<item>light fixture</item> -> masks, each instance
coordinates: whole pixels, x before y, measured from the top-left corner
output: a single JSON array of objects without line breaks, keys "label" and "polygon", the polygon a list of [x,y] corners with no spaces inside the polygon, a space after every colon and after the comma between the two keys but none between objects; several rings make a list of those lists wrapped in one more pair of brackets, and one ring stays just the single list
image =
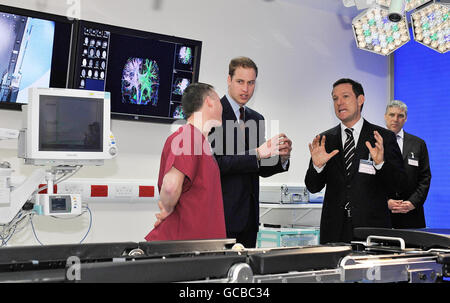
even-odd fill
[{"label": "light fixture", "polygon": [[450,50],[450,5],[448,4],[437,3],[433,2],[417,10],[411,14],[411,20],[413,31],[414,39],[418,42],[432,49],[441,53],[445,53]]},{"label": "light fixture", "polygon": [[374,5],[357,16],[353,19],[352,24],[353,30],[358,48],[387,56],[406,43],[410,41],[409,31],[404,17],[400,22],[391,22],[388,17],[389,13],[388,8],[378,5]]},{"label": "light fixture", "polygon": [[[405,3],[405,11],[409,12],[410,11],[417,8],[418,7],[424,5],[424,4],[433,1],[431,0],[403,0]],[[377,0],[377,3],[383,6],[390,7],[391,3],[391,0]]]},{"label": "light fixture", "polygon": [[343,4],[345,7],[349,7],[356,6],[358,10],[365,9],[369,7],[377,1],[378,0],[342,0]]}]

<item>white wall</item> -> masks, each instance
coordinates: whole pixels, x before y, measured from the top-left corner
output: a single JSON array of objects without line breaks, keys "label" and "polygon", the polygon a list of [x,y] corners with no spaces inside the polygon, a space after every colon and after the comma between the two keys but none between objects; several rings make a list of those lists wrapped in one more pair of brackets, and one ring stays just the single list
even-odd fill
[{"label": "white wall", "polygon": [[[80,4],[80,18],[82,19],[194,39],[203,41],[200,76],[199,80],[214,85],[221,96],[225,93],[228,62],[233,57],[243,55],[253,58],[259,68],[257,89],[249,105],[264,115],[267,120],[278,120],[281,131],[286,133],[293,141],[293,148],[290,171],[262,180],[263,184],[302,184],[309,160],[308,144],[316,134],[337,124],[332,105],[331,84],[342,76],[361,81],[365,89],[366,99],[363,114],[370,122],[383,125],[384,108],[389,96],[388,58],[356,49],[351,28],[351,20],[359,12],[354,8],[345,8],[339,0],[189,0],[130,0],[126,1],[82,0]],[[77,178],[125,179],[157,179],[160,154],[164,141],[170,132],[170,125],[112,120],[112,129],[117,139],[120,150],[119,156],[102,167],[84,168],[77,174]],[[91,205],[94,215],[93,227],[86,241],[91,242],[116,241],[141,241],[152,225],[154,205],[119,204],[104,203]],[[77,242],[87,229],[87,219],[71,227],[68,222],[56,223],[57,228],[49,227],[54,223],[52,218],[36,218],[36,231],[48,232],[47,243]],[[72,1],[52,0],[0,0],[1,4],[65,15],[70,11]],[[17,175],[27,176],[34,168],[23,166],[16,156],[15,142],[0,142],[0,161],[10,161]],[[21,117],[20,112],[0,110],[0,127],[20,129]],[[31,229],[27,228],[12,240],[11,244],[35,244]]]}]

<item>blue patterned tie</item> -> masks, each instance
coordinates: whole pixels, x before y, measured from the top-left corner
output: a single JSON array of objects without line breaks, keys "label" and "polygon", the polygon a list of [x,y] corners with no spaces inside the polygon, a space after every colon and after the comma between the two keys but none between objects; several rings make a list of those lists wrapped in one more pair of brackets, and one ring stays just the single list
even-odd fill
[{"label": "blue patterned tie", "polygon": [[244,132],[245,130],[245,111],[244,107],[240,107],[239,110],[240,113],[239,118],[239,125],[242,131]]}]

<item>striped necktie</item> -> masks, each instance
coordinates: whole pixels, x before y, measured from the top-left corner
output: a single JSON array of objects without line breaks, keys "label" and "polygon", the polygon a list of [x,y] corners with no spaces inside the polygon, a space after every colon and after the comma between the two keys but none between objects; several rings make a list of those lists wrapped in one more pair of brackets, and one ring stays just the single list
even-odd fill
[{"label": "striped necktie", "polygon": [[344,144],[344,160],[346,172],[347,177],[350,173],[350,172],[355,151],[355,144],[353,134],[353,128],[346,128],[345,131],[347,136],[346,140]]}]

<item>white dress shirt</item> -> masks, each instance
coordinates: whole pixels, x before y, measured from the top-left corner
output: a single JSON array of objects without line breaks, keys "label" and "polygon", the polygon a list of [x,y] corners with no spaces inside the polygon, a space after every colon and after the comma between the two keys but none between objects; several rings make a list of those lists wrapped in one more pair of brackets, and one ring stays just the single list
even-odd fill
[{"label": "white dress shirt", "polygon": [[[359,136],[360,136],[363,125],[364,119],[361,117],[359,121],[354,124],[352,128],[353,128],[353,135],[355,146],[356,147],[358,143]],[[348,127],[341,122],[341,131],[342,143],[342,147],[344,148],[347,135],[344,130]]]},{"label": "white dress shirt", "polygon": [[404,136],[404,131],[402,128],[396,135],[397,142],[401,151],[402,155],[403,153]]},{"label": "white dress shirt", "polygon": [[[242,122],[240,121],[239,120],[240,116],[240,112],[239,110],[241,106],[232,98],[228,94],[225,94],[225,95],[229,102],[232,108],[238,122]],[[243,107],[245,111],[245,106],[243,106]]]},{"label": "white dress shirt", "polygon": [[[354,139],[355,147],[356,148],[362,129],[364,123],[364,119],[361,117],[358,122],[357,122],[350,128],[353,128],[353,135]],[[347,136],[346,132],[345,134],[345,129],[349,127],[345,126],[341,121],[340,127],[341,125],[341,131],[342,147],[344,148],[345,143]],[[313,164],[314,167],[317,172],[317,173],[321,173],[324,169],[326,165],[326,164],[320,168]],[[384,163],[384,160],[383,162],[377,165],[374,162],[373,165],[377,171],[378,170],[381,169]],[[369,152],[369,156],[370,158],[370,154]]]}]

